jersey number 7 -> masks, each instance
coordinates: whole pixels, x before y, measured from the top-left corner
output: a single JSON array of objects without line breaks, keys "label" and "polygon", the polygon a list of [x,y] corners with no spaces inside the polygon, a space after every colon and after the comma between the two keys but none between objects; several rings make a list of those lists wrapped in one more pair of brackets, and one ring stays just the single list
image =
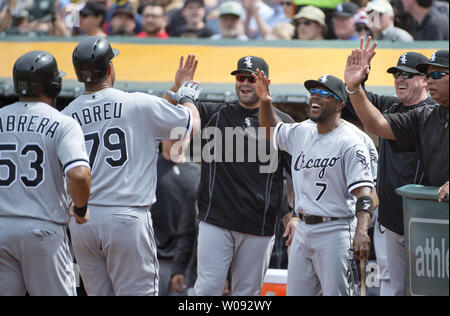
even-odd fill
[{"label": "jersey number 7", "polygon": [[316,183],[316,187],[317,186],[322,188],[319,194],[318,195],[315,200],[318,201],[321,199],[327,188],[327,183]]}]

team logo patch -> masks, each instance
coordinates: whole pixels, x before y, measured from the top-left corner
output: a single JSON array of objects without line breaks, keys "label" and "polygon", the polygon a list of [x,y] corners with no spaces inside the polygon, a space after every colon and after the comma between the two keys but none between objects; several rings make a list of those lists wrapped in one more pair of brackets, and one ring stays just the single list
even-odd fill
[{"label": "team logo patch", "polygon": [[364,169],[370,169],[370,167],[369,163],[364,155],[362,150],[357,150],[356,153],[357,162],[363,165],[364,167]]},{"label": "team logo patch", "polygon": [[29,89],[29,85],[27,81],[18,81],[17,83],[18,89],[22,94],[26,94],[28,89]]},{"label": "team logo patch", "polygon": [[320,82],[324,84],[328,81],[328,76],[330,75],[323,75],[319,80]]},{"label": "team logo patch", "polygon": [[431,57],[430,60],[431,62],[435,62],[436,60],[436,53],[439,51],[435,51]]},{"label": "team logo patch", "polygon": [[251,127],[251,119],[248,117],[246,117],[245,119],[245,123],[244,121],[246,127]]},{"label": "team logo patch", "polygon": [[245,56],[244,63],[248,68],[252,68],[253,65],[251,56],[247,56],[246,58]]},{"label": "team logo patch", "polygon": [[81,74],[81,75],[83,79],[84,80],[88,82],[91,80],[91,72],[88,70],[84,70],[86,71],[82,71]]},{"label": "team logo patch", "polygon": [[402,64],[406,64],[407,62],[407,53],[405,53],[401,56],[400,60]]}]

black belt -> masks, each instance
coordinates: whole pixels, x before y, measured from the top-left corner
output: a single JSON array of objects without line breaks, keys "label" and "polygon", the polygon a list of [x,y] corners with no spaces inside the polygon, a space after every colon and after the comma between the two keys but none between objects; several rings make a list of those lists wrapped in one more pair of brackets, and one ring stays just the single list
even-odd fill
[{"label": "black belt", "polygon": [[340,219],[341,218],[329,217],[324,217],[312,215],[305,215],[301,213],[299,213],[299,218],[307,225],[311,225],[323,223],[332,221],[336,221]]}]

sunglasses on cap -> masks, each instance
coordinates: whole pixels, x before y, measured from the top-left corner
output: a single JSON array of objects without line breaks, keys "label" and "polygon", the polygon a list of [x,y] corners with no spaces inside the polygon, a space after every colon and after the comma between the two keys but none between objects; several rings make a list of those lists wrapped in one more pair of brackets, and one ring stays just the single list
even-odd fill
[{"label": "sunglasses on cap", "polygon": [[428,80],[430,77],[435,80],[439,80],[440,79],[444,76],[447,75],[449,75],[449,72],[442,72],[437,71],[433,72],[427,73],[425,75]]},{"label": "sunglasses on cap", "polygon": [[317,89],[313,88],[309,90],[309,91],[311,95],[318,95],[323,98],[327,98],[332,97],[336,99],[337,101],[342,102],[343,102],[342,99],[333,93],[325,90]]},{"label": "sunglasses on cap", "polygon": [[398,71],[393,73],[393,77],[396,79],[402,78],[403,79],[410,79],[416,76],[423,75],[421,74],[415,74],[404,71]]},{"label": "sunglasses on cap", "polygon": [[249,75],[237,74],[236,76],[236,80],[240,82],[244,82],[247,79],[249,83],[256,83],[256,79],[253,76]]}]

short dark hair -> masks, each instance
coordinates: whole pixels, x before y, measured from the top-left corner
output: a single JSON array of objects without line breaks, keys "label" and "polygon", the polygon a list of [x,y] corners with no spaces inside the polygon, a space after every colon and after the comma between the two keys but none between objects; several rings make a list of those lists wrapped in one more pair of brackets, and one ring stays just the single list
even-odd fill
[{"label": "short dark hair", "polygon": [[432,6],[434,0],[416,0],[418,5],[421,7],[428,8]]},{"label": "short dark hair", "polygon": [[164,12],[164,7],[158,2],[154,0],[152,1],[145,2],[139,6],[138,11],[137,11],[139,15],[142,15],[147,6],[157,7],[161,7],[163,10]]},{"label": "short dark hair", "polygon": [[204,4],[204,0],[185,0],[182,8],[184,9],[188,4],[193,3],[199,3],[202,7],[206,6]]}]

